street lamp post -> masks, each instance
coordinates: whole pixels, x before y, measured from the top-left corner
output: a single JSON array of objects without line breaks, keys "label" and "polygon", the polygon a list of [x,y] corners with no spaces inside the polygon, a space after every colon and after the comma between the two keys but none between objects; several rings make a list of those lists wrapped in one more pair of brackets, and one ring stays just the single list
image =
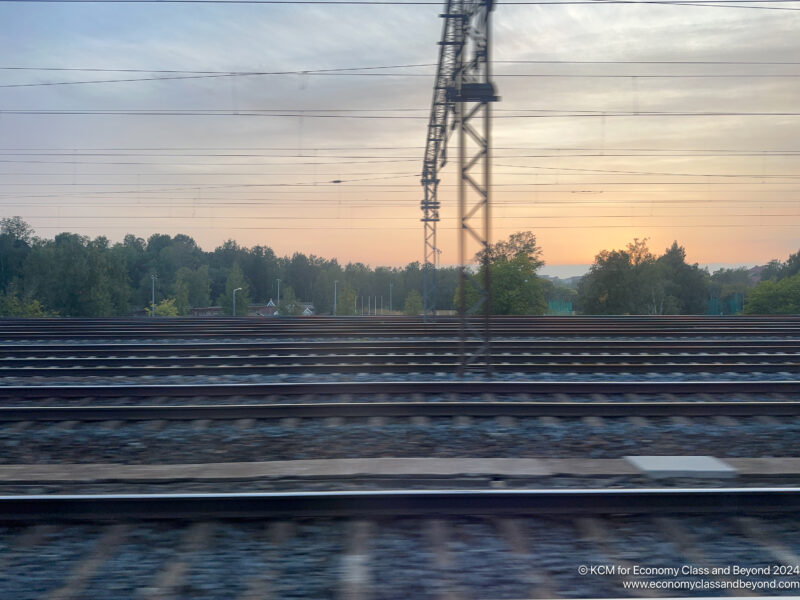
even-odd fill
[{"label": "street lamp post", "polygon": [[334,293],[333,312],[334,317],[337,313],[337,290],[338,280],[334,280]]},{"label": "street lamp post", "polygon": [[157,274],[152,274],[151,277],[152,286],[151,287],[151,317],[155,317],[155,281],[157,277]]},{"label": "street lamp post", "polygon": [[281,304],[280,303],[280,279],[277,279],[277,305]]},{"label": "street lamp post", "polygon": [[236,292],[237,292],[243,289],[240,286],[239,288],[235,288],[233,291],[233,316],[236,316]]}]

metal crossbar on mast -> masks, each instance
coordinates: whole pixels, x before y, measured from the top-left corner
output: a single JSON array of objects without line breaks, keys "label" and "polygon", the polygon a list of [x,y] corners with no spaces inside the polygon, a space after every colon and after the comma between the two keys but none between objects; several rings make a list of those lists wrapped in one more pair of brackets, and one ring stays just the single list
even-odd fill
[{"label": "metal crossbar on mast", "polygon": [[[439,220],[440,202],[438,198],[439,171],[447,162],[447,139],[452,131],[458,130],[458,197],[460,282],[459,286],[460,346],[461,359],[459,372],[478,371],[491,375],[491,354],[489,246],[490,232],[490,159],[491,103],[497,100],[490,70],[490,16],[493,9],[493,0],[445,0],[445,12],[440,16],[444,21],[422,176],[424,195],[421,205],[423,212],[425,256],[423,271],[425,317],[435,316],[436,248],[436,224]],[[469,246],[475,246],[482,263],[478,273],[469,268],[467,258]]]}]

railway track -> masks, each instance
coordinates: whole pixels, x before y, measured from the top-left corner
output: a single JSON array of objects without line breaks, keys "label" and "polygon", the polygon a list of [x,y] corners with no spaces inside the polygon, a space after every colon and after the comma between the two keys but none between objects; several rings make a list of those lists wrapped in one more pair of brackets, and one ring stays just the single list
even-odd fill
[{"label": "railway track", "polygon": [[[199,375],[262,375],[342,373],[424,373],[455,372],[459,365],[457,357],[437,355],[367,354],[320,356],[258,356],[196,357],[54,358],[0,358],[0,377],[55,377],[60,376],[81,377]],[[493,371],[497,373],[577,373],[589,374],[612,373],[763,373],[800,372],[800,354],[681,354],[667,355],[639,354],[602,354],[560,355],[504,354],[493,359]]]},{"label": "railway track", "polygon": [[[800,365],[800,318],[496,319],[493,352],[498,372],[587,373],[584,381],[456,380],[439,377],[454,370],[457,348],[455,319],[427,326],[417,319],[313,319],[130,320],[1,322],[0,377],[10,384],[0,387],[0,447],[5,448],[4,489],[32,495],[0,497],[0,589],[29,589],[55,597],[117,597],[119,590],[139,590],[140,597],[310,597],[375,598],[469,596],[468,589],[490,597],[627,596],[624,577],[581,576],[577,567],[586,564],[782,564],[800,553],[796,535],[800,488],[765,488],[757,484],[794,485],[798,478],[794,462],[774,476],[761,473],[763,456],[792,456],[800,407],[800,382],[792,377]],[[550,461],[552,470],[538,478],[539,489],[490,489],[486,475],[478,489],[379,492],[44,496],[34,490],[180,489],[187,481],[179,477],[171,484],[135,480],[136,469],[168,478],[197,462],[220,469],[364,456],[472,460],[477,457]],[[642,485],[643,475],[624,475],[623,455],[648,453],[718,455],[740,469],[739,487],[691,489],[540,489],[553,485],[585,485],[552,464],[583,463],[587,472],[602,463],[611,475],[585,475],[588,486]],[[395,380],[217,383],[202,378],[267,374],[394,373]],[[602,381],[609,373],[707,373],[715,376],[683,381]],[[33,467],[87,472],[72,488],[20,476]],[[238,488],[234,476],[188,489],[285,489],[258,479]],[[86,461],[134,475],[128,483],[92,479]],[[198,381],[171,385],[125,379],[129,377],[178,376]],[[55,378],[121,378],[101,384],[54,385]],[[333,479],[327,485],[360,487],[357,479]],[[754,378],[738,381],[722,373],[749,374]],[[789,373],[759,380],[758,373]],[[409,381],[411,373],[436,375]]]},{"label": "railway track", "polygon": [[212,494],[136,494],[85,496],[0,496],[0,522],[19,522],[116,521],[130,519],[285,519],[346,517],[351,518],[393,518],[413,516],[442,517],[479,516],[645,514],[652,515],[713,513],[719,515],[750,513],[796,513],[800,508],[800,488],[710,488],[682,489],[670,488],[591,490],[409,490]]},{"label": "railway track", "polygon": [[495,401],[475,402],[334,402],[316,403],[156,405],[120,406],[0,406],[0,422],[45,422],[66,421],[71,422],[171,420],[184,421],[205,420],[276,419],[403,417],[569,417],[573,418],[596,417],[604,418],[625,417],[800,417],[800,401],[703,401],[549,402],[499,402]]},{"label": "railway track", "polygon": [[[442,318],[427,324],[418,318],[388,317],[347,318],[315,317],[270,319],[258,318],[201,319],[11,319],[3,321],[2,339],[53,339],[75,337],[82,339],[132,338],[181,338],[199,336],[206,338],[293,337],[297,338],[358,337],[368,336],[394,338],[412,337],[457,337],[459,329],[458,319]],[[635,335],[660,337],[679,336],[693,338],[705,336],[734,337],[745,335],[796,336],[800,333],[800,319],[792,317],[742,317],[720,318],[696,317],[609,317],[605,318],[555,317],[522,317],[508,318],[496,317],[492,319],[492,334],[497,337],[546,336],[566,337]]]},{"label": "railway track", "polygon": [[[184,358],[203,357],[271,357],[293,355],[299,358],[308,355],[325,356],[391,354],[421,355],[458,353],[459,341],[451,339],[440,339],[421,342],[406,340],[355,340],[315,341],[294,340],[216,343],[212,342],[176,342],[165,340],[157,342],[42,344],[32,341],[23,345],[0,345],[0,358],[35,358],[160,357]],[[501,339],[493,341],[493,350],[497,355],[516,354],[541,354],[549,356],[572,355],[599,353],[659,355],[701,354],[796,354],[800,352],[800,338],[789,340],[761,340],[744,337],[740,339],[716,340],[637,340],[633,339],[531,340],[513,340]]]},{"label": "railway track", "polygon": [[747,394],[758,395],[782,394],[792,399],[800,392],[800,381],[789,380],[739,381],[714,380],[710,381],[621,381],[617,382],[597,381],[513,381],[477,379],[468,381],[361,381],[357,382],[234,384],[116,385],[76,385],[0,386],[0,400],[6,400],[120,398],[132,399],[161,398],[254,398],[304,396],[337,397],[399,395],[419,395],[444,397],[461,394],[480,398],[486,394],[512,396],[528,395],[532,396],[551,395],[592,397],[597,394],[621,396],[628,394],[657,395]]},{"label": "railway track", "polygon": [[[740,594],[797,594],[797,577],[788,573],[800,550],[795,536],[798,489],[655,490],[636,491],[438,492],[275,494],[0,498],[7,527],[0,527],[3,569],[0,590],[4,596],[21,589],[47,597],[118,597],[122,594],[144,598],[235,598],[245,600],[268,597],[358,598],[529,597],[566,598]],[[729,576],[711,569],[732,564],[749,570]]]},{"label": "railway track", "polygon": [[[156,490],[177,482],[176,491],[266,489],[334,489],[380,485],[397,486],[401,474],[404,486],[427,487],[441,480],[439,485],[452,487],[467,479],[471,486],[489,487],[495,476],[515,487],[557,485],[568,487],[635,486],[649,485],[646,474],[631,468],[624,458],[630,455],[677,455],[714,456],[735,468],[738,485],[795,485],[800,477],[800,461],[794,457],[800,426],[798,405],[680,403],[676,406],[643,403],[627,410],[617,405],[481,403],[431,403],[427,405],[395,403],[375,406],[344,404],[303,405],[156,407],[13,408],[0,410],[0,485],[10,490],[35,490],[37,484],[51,490],[100,489],[110,492],[146,488],[149,480]],[[720,485],[713,473],[704,473],[704,485]]]}]

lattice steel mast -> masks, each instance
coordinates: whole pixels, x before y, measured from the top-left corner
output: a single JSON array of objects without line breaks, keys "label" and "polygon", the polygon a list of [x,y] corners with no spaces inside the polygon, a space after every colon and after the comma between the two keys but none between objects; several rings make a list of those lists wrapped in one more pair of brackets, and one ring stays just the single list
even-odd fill
[{"label": "lattice steel mast", "polygon": [[440,43],[439,59],[434,87],[432,104],[427,134],[421,182],[423,186],[424,194],[421,204],[423,215],[422,220],[424,227],[423,302],[425,319],[435,316],[436,304],[437,224],[439,220],[440,203],[438,199],[439,169],[446,164],[447,137],[454,110],[452,102],[448,98],[448,90],[454,79],[456,64],[456,53],[460,51],[463,44],[457,41],[456,22],[450,16],[454,5],[462,4],[463,0],[446,0],[442,35]]},{"label": "lattice steel mast", "polygon": [[[446,0],[444,22],[422,177],[425,194],[422,204],[425,233],[425,315],[434,313],[436,242],[436,224],[439,220],[438,171],[446,162],[446,142],[451,130],[458,129],[459,160],[458,179],[460,289],[459,303],[461,350],[460,374],[475,368],[491,375],[491,353],[489,248],[490,230],[490,141],[491,121],[490,104],[497,100],[490,70],[490,16],[493,9],[493,0]],[[471,272],[467,265],[468,243],[474,242],[482,259],[481,277]],[[467,290],[475,291],[474,301],[467,303],[474,295]],[[473,315],[481,314],[483,319],[476,320]]]}]

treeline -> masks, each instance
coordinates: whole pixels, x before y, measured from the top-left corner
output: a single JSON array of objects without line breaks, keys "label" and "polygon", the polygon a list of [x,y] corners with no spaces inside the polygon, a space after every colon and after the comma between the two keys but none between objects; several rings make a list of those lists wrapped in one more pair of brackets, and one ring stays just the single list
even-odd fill
[{"label": "treeline", "polygon": [[[17,216],[0,220],[0,316],[111,316],[136,314],[149,309],[154,291],[157,315],[188,315],[193,307],[222,306],[224,314],[231,314],[233,290],[238,288],[236,308],[238,314],[245,315],[249,304],[280,300],[280,314],[299,314],[302,302],[312,303],[318,314],[332,314],[335,282],[337,294],[337,315],[361,314],[363,300],[364,312],[376,302],[388,313],[390,306],[397,312],[406,308],[415,314],[421,311],[422,269],[418,261],[401,268],[369,267],[361,263],[340,264],[335,260],[297,253],[290,257],[279,257],[267,246],[241,247],[232,239],[210,252],[203,251],[188,235],[155,234],[146,239],[127,234],[122,242],[113,244],[105,237],[90,238],[72,233],[60,233],[53,239],[36,238],[30,227]],[[437,271],[437,303],[441,309],[451,309],[458,277],[458,270],[450,268]]]},{"label": "treeline", "polygon": [[660,315],[673,314],[787,314],[800,312],[800,252],[791,255],[786,262],[773,260],[754,278],[747,268],[717,270],[711,275],[697,264],[687,264],[684,248],[675,242],[659,256],[652,253],[644,240],[636,239],[623,250],[601,251],[589,271],[577,285],[576,308],[580,313],[609,315],[628,314]]},{"label": "treeline", "polygon": [[800,251],[789,256],[785,262],[774,260],[769,263],[761,273],[761,281],[749,294],[744,312],[751,314],[800,314]]},{"label": "treeline", "polygon": [[[246,315],[249,303],[280,302],[278,308],[282,315],[300,314],[304,303],[312,303],[317,314],[333,314],[335,288],[337,315],[363,314],[371,306],[418,315],[422,310],[423,269],[418,261],[401,268],[370,267],[361,263],[340,264],[335,260],[301,254],[279,257],[268,246],[241,247],[232,239],[210,252],[203,251],[190,236],[155,234],[146,239],[127,234],[122,242],[111,244],[106,237],[93,238],[64,232],[51,239],[40,239],[20,217],[0,219],[0,316],[124,316],[149,311],[153,293],[156,301],[156,315],[186,315],[195,307],[222,306],[224,314],[231,314],[233,293],[238,287],[236,313]],[[488,248],[492,284],[491,299],[494,314],[673,314],[800,313],[800,251],[784,262],[772,260],[761,272],[762,281],[755,286],[747,269],[722,269],[712,274],[686,261],[685,250],[675,242],[660,255],[650,252],[645,240],[635,240],[623,250],[601,250],[587,274],[574,285],[538,276],[542,252],[531,232],[519,232]],[[457,268],[442,268],[436,271],[437,310],[454,310],[459,301]],[[473,287],[466,287],[467,305],[476,301]]]}]

